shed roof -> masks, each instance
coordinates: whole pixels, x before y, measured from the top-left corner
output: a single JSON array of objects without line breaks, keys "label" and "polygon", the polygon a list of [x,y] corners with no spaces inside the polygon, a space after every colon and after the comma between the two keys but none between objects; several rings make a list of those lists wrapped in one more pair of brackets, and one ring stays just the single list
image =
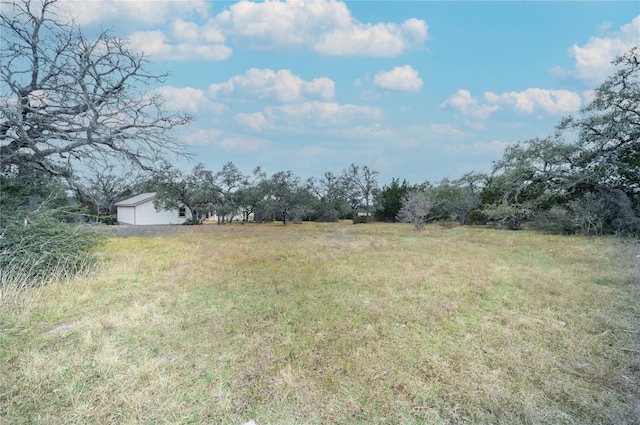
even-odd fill
[{"label": "shed roof", "polygon": [[117,202],[114,206],[136,206],[154,199],[156,195],[155,191],[149,193],[145,193]]}]

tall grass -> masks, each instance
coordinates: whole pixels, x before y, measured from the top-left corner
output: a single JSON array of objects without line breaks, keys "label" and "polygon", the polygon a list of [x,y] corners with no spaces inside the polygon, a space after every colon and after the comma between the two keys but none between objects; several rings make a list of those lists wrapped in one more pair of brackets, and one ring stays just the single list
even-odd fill
[{"label": "tall grass", "polygon": [[252,419],[259,423],[639,423],[640,419],[640,314],[637,245],[615,239],[549,236],[534,233],[468,228],[412,230],[410,225],[305,224],[288,226],[203,226],[165,237],[112,238],[107,246],[111,262],[91,277],[43,286],[28,311],[8,307],[0,311],[0,416],[8,423],[244,423]]},{"label": "tall grass", "polygon": [[23,261],[16,259],[3,265],[0,269],[0,310],[9,309],[19,307],[23,308],[27,305],[32,304],[38,297],[41,288],[49,284],[65,282],[74,279],[84,279],[99,268],[99,259],[95,256],[83,255],[83,258],[60,258],[54,263],[45,259],[36,259],[32,261]]}]

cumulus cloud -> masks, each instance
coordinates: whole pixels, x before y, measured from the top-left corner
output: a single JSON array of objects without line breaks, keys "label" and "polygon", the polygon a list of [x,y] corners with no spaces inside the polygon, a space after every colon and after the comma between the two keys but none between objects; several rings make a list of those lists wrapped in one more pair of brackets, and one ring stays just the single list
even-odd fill
[{"label": "cumulus cloud", "polygon": [[330,134],[345,137],[367,140],[378,139],[378,140],[395,141],[400,137],[396,129],[387,128],[378,123],[374,123],[369,125],[357,125],[352,127],[333,129],[329,132]]},{"label": "cumulus cloud", "polygon": [[375,84],[380,87],[391,90],[416,92],[420,90],[423,84],[422,80],[419,76],[417,71],[413,69],[410,65],[405,65],[401,67],[395,67],[390,71],[381,71],[375,74],[374,79]]},{"label": "cumulus cloud", "polygon": [[273,1],[257,3],[246,1],[242,1],[233,5],[215,17],[215,21],[227,34],[231,35],[238,41],[251,47],[265,50],[294,48],[295,49],[309,49],[325,55],[390,57],[399,55],[408,48],[421,46],[427,38],[429,30],[425,21],[413,18],[400,23],[361,23],[353,18],[345,3],[333,1]]},{"label": "cumulus cloud", "polygon": [[561,75],[571,75],[589,82],[595,83],[599,83],[603,81],[612,73],[613,67],[611,63],[614,59],[631,49],[632,47],[640,45],[640,15],[633,19],[630,23],[624,25],[607,37],[592,37],[586,44],[582,45],[575,44],[569,49],[569,53],[575,60],[574,68],[570,70],[566,70],[561,68],[556,68],[555,72]]},{"label": "cumulus cloud", "polygon": [[[161,1],[83,0],[59,0],[58,4],[60,14],[82,26],[97,24],[108,25],[115,23],[122,28],[128,27],[138,29],[126,37],[132,50],[143,53],[155,60],[174,60],[178,61],[196,59],[212,61],[226,60],[232,55],[232,49],[225,45],[226,38],[212,18],[203,24],[198,24],[185,20],[196,16],[200,19],[207,17],[210,4],[207,0]],[[141,30],[145,27],[154,27],[148,30]],[[157,28],[162,25],[162,29]]]},{"label": "cumulus cloud", "polygon": [[441,108],[453,108],[467,117],[482,121],[487,119],[492,114],[500,109],[500,105],[508,105],[521,112],[530,114],[536,111],[541,111],[552,114],[563,114],[575,112],[581,107],[582,99],[579,94],[565,90],[549,90],[537,88],[530,88],[520,92],[513,91],[500,93],[486,92],[482,101],[475,97],[467,90],[461,89],[440,105]]},{"label": "cumulus cloud", "polygon": [[190,133],[182,138],[184,142],[190,145],[203,145],[201,146],[215,145],[223,134],[223,130],[213,129],[200,129]]},{"label": "cumulus cloud", "polygon": [[282,102],[292,102],[308,97],[313,97],[323,99],[330,99],[334,97],[335,83],[330,79],[324,77],[306,81],[286,69],[275,71],[268,69],[261,69],[251,68],[241,75],[237,75],[222,83],[209,85],[209,90],[213,97],[230,96],[232,95],[263,99],[275,99]]},{"label": "cumulus cloud", "polygon": [[505,92],[501,94],[497,94],[492,92],[487,92],[483,95],[487,101],[495,104],[502,103],[514,106],[516,110],[528,113],[532,113],[535,110],[542,110],[549,113],[560,114],[575,112],[581,107],[581,97],[579,94],[565,90],[548,90],[537,88],[530,88],[520,92]]},{"label": "cumulus cloud", "polygon": [[264,115],[260,112],[255,113],[238,113],[235,117],[235,121],[243,126],[252,130],[258,132],[271,127],[270,123],[266,119]]},{"label": "cumulus cloud", "polygon": [[269,146],[270,142],[268,140],[259,138],[240,136],[231,136],[233,137],[224,138],[218,141],[215,145],[226,150],[234,151],[247,152],[255,152],[263,149]]},{"label": "cumulus cloud", "polygon": [[484,120],[499,109],[499,105],[481,104],[479,100],[471,95],[470,91],[464,89],[460,89],[448,99],[440,105],[440,108],[451,108],[456,110],[463,114],[463,115],[473,119]]},{"label": "cumulus cloud", "polygon": [[[156,60],[183,60],[199,58],[205,60],[226,60],[231,54],[231,49],[224,44],[228,36],[246,47],[264,50],[281,50],[285,49],[310,50],[324,55],[339,56],[395,57],[412,48],[420,48],[428,38],[428,26],[424,20],[413,18],[400,22],[383,22],[373,23],[361,22],[354,18],[344,2],[330,0],[300,1],[296,0],[257,2],[243,0],[233,4],[203,24],[199,22],[208,16],[210,3],[205,0],[173,1],[136,1],[90,0],[82,1],[62,0],[62,13],[74,18],[81,25],[105,22],[129,22],[139,27],[171,23],[168,29],[161,31],[138,31],[129,36],[133,47],[150,55]],[[195,15],[199,17],[192,22],[187,21]]]},{"label": "cumulus cloud", "polygon": [[[214,31],[206,32],[207,31],[199,32],[186,23],[180,23],[177,25],[185,27],[185,33],[177,34],[171,39],[165,34],[159,30],[134,32],[128,38],[129,44],[132,49],[141,52],[155,60],[172,60],[181,61],[195,59],[201,59],[215,61],[226,60],[231,56],[232,50],[221,42],[211,42],[210,40],[222,35]],[[218,37],[217,40],[224,40]]]},{"label": "cumulus cloud", "polygon": [[333,102],[302,102],[304,103],[288,104],[276,107],[268,107],[265,109],[266,115],[270,120],[289,125],[304,124],[305,127],[315,127],[338,126],[347,124],[352,125],[362,122],[368,122],[382,118],[382,112],[380,109],[368,106],[362,106],[350,104],[340,104]]},{"label": "cumulus cloud", "polygon": [[462,138],[466,136],[464,132],[452,124],[450,123],[440,124],[434,123],[429,126],[429,133],[439,136],[450,138]]},{"label": "cumulus cloud", "polygon": [[81,25],[100,23],[105,21],[118,22],[133,22],[148,25],[164,23],[172,19],[194,15],[207,16],[209,6],[207,0],[157,1],[128,1],[106,0],[61,0],[59,4],[62,13],[73,19]]},{"label": "cumulus cloud", "polygon": [[497,140],[495,140],[488,142],[482,142],[478,141],[470,143],[459,143],[443,145],[443,150],[447,151],[456,152],[488,153],[490,153],[496,156],[502,153],[506,147],[513,144],[513,142],[509,142]]},{"label": "cumulus cloud", "polygon": [[159,94],[164,98],[166,107],[172,110],[182,110],[190,112],[197,112],[206,109],[218,114],[222,113],[225,108],[222,104],[214,102],[207,98],[203,90],[187,87],[182,87],[164,86],[153,90],[153,93]]},{"label": "cumulus cloud", "polygon": [[222,130],[216,129],[199,129],[187,135],[183,139],[186,143],[191,145],[212,146],[231,151],[248,152],[255,152],[269,146],[270,142],[265,139],[233,135],[226,136]]}]

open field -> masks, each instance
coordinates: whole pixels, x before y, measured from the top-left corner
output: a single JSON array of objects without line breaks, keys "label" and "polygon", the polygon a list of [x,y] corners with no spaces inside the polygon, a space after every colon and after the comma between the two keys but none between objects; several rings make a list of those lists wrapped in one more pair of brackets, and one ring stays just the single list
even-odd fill
[{"label": "open field", "polygon": [[581,238],[459,227],[448,230],[434,225],[419,233],[407,225],[304,224],[298,225],[194,226],[162,236],[112,237],[105,246],[105,265],[94,275],[24,292],[0,305],[0,424],[37,424],[243,424],[356,423],[567,423],[640,424],[640,251],[637,244],[610,238]]}]

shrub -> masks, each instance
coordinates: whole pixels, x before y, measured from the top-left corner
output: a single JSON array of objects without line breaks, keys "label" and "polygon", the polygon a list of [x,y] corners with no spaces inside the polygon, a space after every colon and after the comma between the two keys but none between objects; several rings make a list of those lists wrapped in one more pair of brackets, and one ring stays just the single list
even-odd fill
[{"label": "shrub", "polygon": [[108,215],[104,216],[99,216],[98,220],[102,223],[108,225],[115,225],[117,222],[117,215]]},{"label": "shrub", "polygon": [[49,279],[54,274],[62,273],[69,275],[85,269],[96,262],[96,258],[93,252],[93,248],[102,241],[103,237],[81,225],[62,222],[54,211],[43,212],[38,210],[28,213],[19,210],[14,212],[3,213],[0,225],[0,266],[2,277],[1,281],[6,281],[13,274],[20,273],[24,279],[29,279],[32,285],[37,285]]},{"label": "shrub", "polygon": [[559,206],[555,206],[548,210],[538,211],[534,216],[531,222],[531,225],[534,229],[553,234],[571,234],[575,233],[575,228],[573,220],[566,208]]},{"label": "shrub", "polygon": [[405,199],[399,214],[399,219],[403,222],[412,223],[417,231],[424,228],[424,224],[430,212],[434,205],[433,201],[431,201],[426,193],[422,192],[410,192]]}]

